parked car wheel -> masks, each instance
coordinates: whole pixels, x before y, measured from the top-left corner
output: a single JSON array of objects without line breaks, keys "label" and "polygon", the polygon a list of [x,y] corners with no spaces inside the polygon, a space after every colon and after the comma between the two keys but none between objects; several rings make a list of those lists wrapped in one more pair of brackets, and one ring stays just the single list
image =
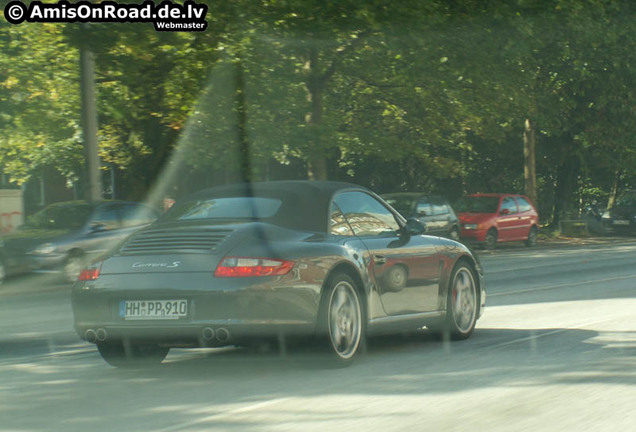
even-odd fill
[{"label": "parked car wheel", "polygon": [[449,238],[456,241],[460,241],[461,237],[460,231],[459,228],[455,227],[450,231],[449,236]]},{"label": "parked car wheel", "polygon": [[525,242],[526,246],[531,247],[536,245],[538,236],[538,232],[537,228],[533,226],[530,230],[528,237]]},{"label": "parked car wheel", "polygon": [[365,343],[365,315],[362,306],[363,302],[354,281],[347,274],[336,274],[331,278],[324,297],[321,321],[326,331],[328,349],[338,365],[346,365],[352,362]]},{"label": "parked car wheel", "polygon": [[112,366],[121,368],[130,367],[151,365],[160,363],[164,360],[168,353],[170,348],[166,347],[162,347],[152,344],[125,344],[121,341],[113,341],[109,342],[98,342],[97,347],[100,354],[105,361]]},{"label": "parked car wheel", "polygon": [[497,243],[497,239],[498,235],[496,230],[494,229],[490,229],[486,235],[483,245],[484,248],[490,250],[495,248]]}]

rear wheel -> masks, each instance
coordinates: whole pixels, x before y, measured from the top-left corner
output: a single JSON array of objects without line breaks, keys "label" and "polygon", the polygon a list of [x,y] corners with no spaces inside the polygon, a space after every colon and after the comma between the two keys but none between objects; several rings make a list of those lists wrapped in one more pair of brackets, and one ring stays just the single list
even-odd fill
[{"label": "rear wheel", "polygon": [[451,276],[448,289],[447,298],[446,315],[444,321],[440,325],[428,327],[435,333],[440,334],[451,338],[461,340],[466,339],[473,333],[479,313],[479,304],[478,289],[475,280],[474,271],[470,265],[465,261],[461,261],[456,266]]},{"label": "rear wheel", "polygon": [[538,231],[537,229],[534,225],[530,230],[528,237],[525,242],[526,246],[531,247],[536,245],[538,236]]},{"label": "rear wheel", "polygon": [[321,333],[327,337],[327,347],[338,365],[347,365],[352,361],[364,345],[366,325],[362,299],[354,281],[346,274],[339,273],[331,277],[324,295],[321,311]]},{"label": "rear wheel", "polygon": [[107,363],[113,366],[122,368],[129,367],[138,367],[156,365],[161,363],[165,358],[169,351],[170,347],[162,347],[156,344],[131,343],[119,341],[112,341],[108,342],[98,342],[97,347],[100,354]]},{"label": "rear wheel", "polygon": [[484,241],[483,246],[486,249],[490,250],[495,248],[496,247],[498,235],[496,230],[492,227],[487,233]]}]

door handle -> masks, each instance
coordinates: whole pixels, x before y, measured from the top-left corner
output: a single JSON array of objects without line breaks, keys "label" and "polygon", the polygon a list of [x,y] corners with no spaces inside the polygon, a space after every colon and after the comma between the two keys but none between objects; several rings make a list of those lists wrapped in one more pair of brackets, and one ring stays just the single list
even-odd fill
[{"label": "door handle", "polygon": [[374,263],[378,265],[382,265],[386,263],[387,261],[386,257],[379,255],[374,255]]}]

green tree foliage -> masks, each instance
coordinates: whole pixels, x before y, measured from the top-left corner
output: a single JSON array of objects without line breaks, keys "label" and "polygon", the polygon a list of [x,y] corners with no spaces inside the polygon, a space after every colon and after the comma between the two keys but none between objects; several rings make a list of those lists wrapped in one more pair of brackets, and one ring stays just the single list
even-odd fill
[{"label": "green tree foliage", "polygon": [[357,181],[382,191],[409,190],[443,193],[453,198],[467,192],[523,191],[523,129],[527,118],[536,130],[539,204],[544,220],[557,221],[564,213],[575,212],[583,200],[610,197],[611,191],[633,186],[636,161],[634,108],[635,3],[629,0],[404,1],[239,0],[232,2],[209,2],[209,30],[203,33],[156,33],[150,25],[99,24],[80,31],[77,25],[3,24],[0,28],[0,166],[18,182],[24,182],[44,165],[53,165],[72,182],[79,178],[82,167],[77,56],[78,41],[88,40],[96,56],[101,158],[117,170],[126,196],[140,199],[163,170],[169,168],[162,180],[182,192],[207,185],[250,178],[255,180],[288,177],[326,178]]}]

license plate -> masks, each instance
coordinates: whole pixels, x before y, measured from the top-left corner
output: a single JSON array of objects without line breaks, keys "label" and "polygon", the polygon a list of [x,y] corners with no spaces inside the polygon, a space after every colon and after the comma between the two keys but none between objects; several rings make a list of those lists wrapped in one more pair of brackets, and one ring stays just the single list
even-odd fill
[{"label": "license plate", "polygon": [[177,319],[187,316],[188,304],[188,300],[145,300],[125,301],[120,301],[119,308],[119,316],[127,320],[153,320],[158,319],[162,320],[169,319]]},{"label": "license plate", "polygon": [[627,220],[614,220],[613,223],[615,225],[629,225],[629,221]]}]

